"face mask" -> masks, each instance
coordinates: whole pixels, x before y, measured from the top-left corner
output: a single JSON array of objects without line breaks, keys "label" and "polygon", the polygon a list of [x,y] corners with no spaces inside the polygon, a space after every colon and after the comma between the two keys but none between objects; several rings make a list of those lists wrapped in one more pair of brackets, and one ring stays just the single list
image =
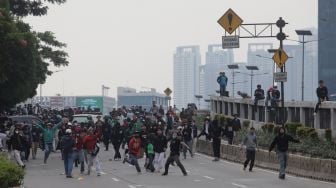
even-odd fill
[{"label": "face mask", "polygon": [[15,131],[16,134],[20,133],[18,132],[20,131]]}]

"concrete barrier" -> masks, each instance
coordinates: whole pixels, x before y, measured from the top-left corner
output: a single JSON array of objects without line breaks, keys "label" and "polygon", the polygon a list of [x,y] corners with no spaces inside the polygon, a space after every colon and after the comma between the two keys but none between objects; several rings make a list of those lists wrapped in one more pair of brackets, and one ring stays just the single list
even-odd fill
[{"label": "concrete barrier", "polygon": [[[336,160],[324,159],[315,158],[297,155],[289,154],[288,159],[287,173],[299,176],[304,177],[326,181],[336,182]],[[279,165],[278,160],[275,152],[270,153],[265,150],[258,150],[256,153],[256,158],[255,165],[259,167],[274,170],[279,170]],[[221,144],[221,158],[231,161],[239,163],[243,163],[245,159],[245,150],[241,150],[241,148],[237,146],[233,145]],[[208,141],[202,140],[198,140],[197,145],[197,151],[204,154],[212,156],[213,155],[212,148],[212,143]]]}]

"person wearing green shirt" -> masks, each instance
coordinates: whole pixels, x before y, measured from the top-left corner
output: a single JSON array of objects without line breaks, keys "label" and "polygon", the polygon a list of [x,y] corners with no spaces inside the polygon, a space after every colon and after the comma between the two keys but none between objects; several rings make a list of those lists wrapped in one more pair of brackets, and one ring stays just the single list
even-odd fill
[{"label": "person wearing green shirt", "polygon": [[154,151],[153,140],[154,139],[150,139],[146,147],[146,155],[148,155],[147,158],[148,158],[148,162],[146,168],[146,170],[150,170],[152,172],[156,171],[155,170],[153,163],[155,155]]},{"label": "person wearing green shirt", "polygon": [[36,125],[42,130],[44,141],[45,147],[44,164],[48,163],[47,162],[47,160],[50,154],[53,149],[53,141],[55,134],[56,130],[63,124],[63,121],[61,121],[53,127],[51,123],[48,123],[46,127],[46,128],[40,125]]}]

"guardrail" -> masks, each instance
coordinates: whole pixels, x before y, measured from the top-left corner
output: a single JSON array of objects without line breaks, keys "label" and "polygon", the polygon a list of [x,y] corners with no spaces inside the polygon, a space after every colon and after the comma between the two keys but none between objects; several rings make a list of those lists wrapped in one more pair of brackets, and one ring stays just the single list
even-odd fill
[{"label": "guardrail", "polygon": [[[284,104],[285,108],[286,116],[285,115],[286,122],[299,122],[308,127],[312,127],[316,129],[320,134],[326,129],[331,129],[334,137],[336,136],[336,102],[328,101],[322,103],[318,112],[315,116],[314,113],[314,109],[317,102],[311,102],[291,101]],[[255,124],[262,124],[267,122],[271,122],[280,123],[280,109],[276,109],[273,113],[270,109],[265,107],[265,100],[260,100],[257,105],[256,110],[254,113],[254,103],[253,99],[242,99],[226,97],[212,96],[210,101],[211,109],[211,114],[218,114],[229,115],[238,114],[239,118],[243,119],[250,120]]]}]

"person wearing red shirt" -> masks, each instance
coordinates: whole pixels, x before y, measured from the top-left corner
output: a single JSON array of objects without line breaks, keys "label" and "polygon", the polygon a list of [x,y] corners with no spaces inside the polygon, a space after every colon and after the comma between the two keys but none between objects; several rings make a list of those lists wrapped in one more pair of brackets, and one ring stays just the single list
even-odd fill
[{"label": "person wearing red shirt", "polygon": [[74,137],[75,143],[75,147],[73,155],[74,155],[73,157],[74,161],[78,160],[81,166],[80,169],[81,174],[83,174],[85,169],[84,164],[84,153],[83,149],[85,133],[84,131],[77,130],[77,131]]},{"label": "person wearing red shirt", "polygon": [[139,134],[139,132],[135,132],[132,136],[132,138],[130,139],[128,147],[129,151],[129,156],[127,159],[125,156],[123,163],[127,162],[128,163],[136,167],[137,172],[138,172],[140,175],[141,171],[138,161],[138,158],[140,155],[141,144],[141,140]]},{"label": "person wearing red shirt", "polygon": [[90,171],[93,164],[95,164],[96,172],[97,172],[97,176],[100,176],[102,172],[101,167],[101,163],[100,163],[98,155],[100,147],[98,142],[100,135],[99,131],[94,134],[94,132],[93,128],[89,128],[88,131],[88,135],[84,137],[83,144],[87,151],[88,165],[88,173],[86,174],[90,175]]}]

